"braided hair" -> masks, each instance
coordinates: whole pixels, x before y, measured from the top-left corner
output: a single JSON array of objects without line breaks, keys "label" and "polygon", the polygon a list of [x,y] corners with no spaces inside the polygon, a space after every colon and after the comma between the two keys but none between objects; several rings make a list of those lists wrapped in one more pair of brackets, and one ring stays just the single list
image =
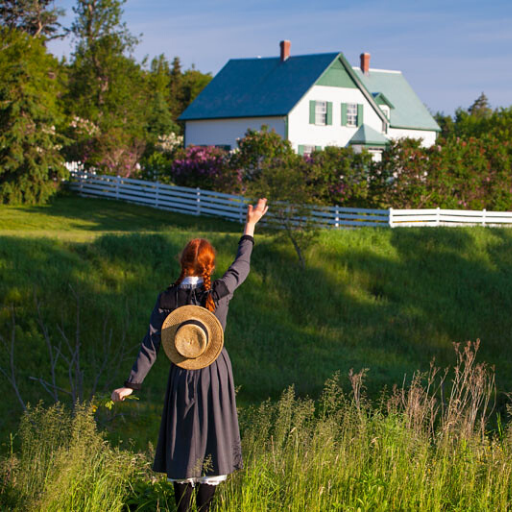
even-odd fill
[{"label": "braided hair", "polygon": [[[186,276],[202,276],[205,291],[208,292],[211,290],[211,275],[215,268],[215,260],[216,252],[210,242],[205,239],[198,238],[189,241],[183,250],[180,257],[181,271],[179,276],[173,285],[178,286]],[[207,294],[205,308],[212,312],[215,311],[215,305],[211,293]]]}]

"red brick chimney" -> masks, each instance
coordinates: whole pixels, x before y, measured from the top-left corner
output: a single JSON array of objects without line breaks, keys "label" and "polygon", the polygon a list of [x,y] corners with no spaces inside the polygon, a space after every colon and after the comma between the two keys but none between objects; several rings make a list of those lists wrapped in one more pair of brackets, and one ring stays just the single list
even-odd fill
[{"label": "red brick chimney", "polygon": [[361,70],[364,74],[368,74],[370,69],[370,54],[368,53],[362,53],[360,56],[360,66]]},{"label": "red brick chimney", "polygon": [[282,62],[286,61],[289,57],[290,56],[290,52],[291,42],[288,40],[284,40],[280,42],[280,58],[281,62]]}]

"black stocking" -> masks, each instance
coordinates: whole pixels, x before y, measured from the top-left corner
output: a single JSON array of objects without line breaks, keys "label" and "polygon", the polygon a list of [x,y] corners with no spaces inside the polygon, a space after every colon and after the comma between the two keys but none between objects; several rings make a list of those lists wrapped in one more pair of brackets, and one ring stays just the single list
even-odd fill
[{"label": "black stocking", "polygon": [[209,512],[210,503],[213,499],[216,487],[215,485],[199,484],[197,487],[197,498],[196,496],[197,504],[197,508],[198,512]]},{"label": "black stocking", "polygon": [[193,488],[190,483],[178,483],[174,482],[174,489],[175,499],[177,507],[177,512],[189,512],[191,509],[191,503]]}]

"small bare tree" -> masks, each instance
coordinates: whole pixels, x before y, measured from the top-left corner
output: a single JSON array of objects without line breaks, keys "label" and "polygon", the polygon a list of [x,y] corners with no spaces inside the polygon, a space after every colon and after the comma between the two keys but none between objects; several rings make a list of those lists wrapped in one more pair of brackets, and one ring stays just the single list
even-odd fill
[{"label": "small bare tree", "polygon": [[[61,324],[56,327],[57,334],[51,332],[42,312],[41,302],[34,291],[34,301],[38,324],[44,339],[47,350],[49,375],[29,376],[29,379],[39,383],[55,403],[61,401],[64,396],[68,398],[74,407],[76,403],[92,399],[98,391],[102,382],[101,390],[109,390],[117,377],[122,363],[126,360],[126,339],[127,325],[123,326],[117,346],[113,345],[114,335],[113,328],[108,326],[108,316],[103,319],[102,337],[92,340],[90,355],[85,357],[81,337],[81,297],[70,285],[71,293],[74,299],[76,314],[74,332],[69,334]],[[16,317],[14,307],[11,307],[11,334],[9,342],[0,335],[0,340],[8,357],[9,364],[7,368],[0,367],[0,373],[4,375],[11,385],[23,409],[27,409],[26,403],[22,397],[17,376],[18,370],[15,359],[16,345]],[[84,358],[88,364],[85,370],[83,362]],[[62,384],[66,379],[68,384]]]}]

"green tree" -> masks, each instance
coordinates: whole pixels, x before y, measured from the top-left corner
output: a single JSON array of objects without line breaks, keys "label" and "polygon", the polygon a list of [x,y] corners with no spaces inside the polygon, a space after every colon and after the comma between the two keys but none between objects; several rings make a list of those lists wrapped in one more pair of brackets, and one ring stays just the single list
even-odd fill
[{"label": "green tree", "polygon": [[76,18],[72,26],[72,30],[77,42],[69,72],[68,113],[72,116],[91,123],[98,128],[97,134],[79,147],[75,152],[88,159],[88,163],[97,166],[106,171],[127,176],[132,174],[145,148],[145,131],[147,123],[146,110],[148,91],[147,80],[140,66],[130,54],[138,40],[130,34],[125,23],[121,22],[123,0],[79,0],[74,10]]},{"label": "green tree", "polygon": [[284,160],[293,159],[295,154],[289,142],[283,139],[273,130],[269,130],[268,125],[262,125],[259,130],[248,129],[244,137],[237,142],[238,148],[232,158],[232,165],[241,170],[244,184],[247,184],[258,179],[262,173],[263,169],[267,169],[270,163],[276,159]]},{"label": "green tree", "polygon": [[468,109],[468,113],[472,116],[478,119],[482,119],[487,118],[492,115],[492,110],[489,105],[488,99],[483,92],[481,94]]},{"label": "green tree", "polygon": [[54,57],[47,53],[42,39],[32,37],[16,29],[10,29],[3,27],[0,32],[0,201],[4,203],[24,203],[33,204],[45,202],[56,191],[59,181],[67,175],[63,159],[59,151],[61,142],[54,128],[59,119],[59,109],[57,101],[58,85],[56,78],[58,63]]},{"label": "green tree", "polygon": [[[183,73],[182,66],[179,57],[175,57],[172,62],[172,66],[169,74],[170,78],[167,98],[171,113],[175,122],[182,113],[208,84],[213,79],[210,73],[203,73],[195,69],[194,65]],[[183,128],[183,124],[179,125]]]},{"label": "green tree", "polygon": [[51,39],[63,37],[67,32],[58,21],[59,17],[65,14],[64,9],[53,7],[53,0],[0,0],[0,26],[20,30],[32,36],[43,36],[47,39]]},{"label": "green tree", "polygon": [[328,205],[365,206],[373,200],[370,193],[372,156],[368,151],[355,152],[352,147],[341,147],[329,146],[322,150],[316,151],[308,158],[310,169],[309,176],[311,191],[320,203]]},{"label": "green tree", "polygon": [[171,72],[169,63],[163,54],[152,60],[148,77],[150,97],[148,101],[147,124],[147,130],[149,138],[153,143],[157,140],[158,136],[162,136],[180,132],[179,126],[174,122],[170,107],[166,99],[170,88],[171,78]]},{"label": "green tree", "polygon": [[238,151],[233,155],[232,165],[239,170],[247,195],[254,197],[267,197],[269,206],[269,213],[265,218],[268,224],[282,230],[283,235],[293,246],[302,267],[306,267],[305,250],[317,240],[318,228],[311,220],[311,207],[318,202],[314,192],[314,186],[311,177],[311,167],[305,159],[294,152],[289,142],[283,139],[273,130],[264,125],[260,131],[249,129],[244,137],[238,141]]}]

